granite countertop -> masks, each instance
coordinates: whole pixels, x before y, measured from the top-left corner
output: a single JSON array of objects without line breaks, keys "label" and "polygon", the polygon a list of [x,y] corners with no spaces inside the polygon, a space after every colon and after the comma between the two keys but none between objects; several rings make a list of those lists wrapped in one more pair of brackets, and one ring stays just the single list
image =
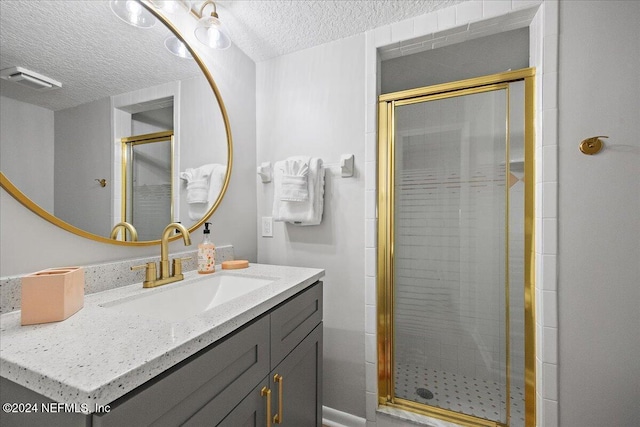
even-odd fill
[{"label": "granite countertop", "polygon": [[[141,283],[117,288],[85,296],[84,308],[64,321],[38,325],[20,326],[20,311],[0,315],[0,376],[10,380],[57,402],[75,404],[85,404],[89,407],[108,404],[267,311],[314,283],[324,275],[324,270],[319,269],[253,264],[248,269],[219,271],[211,275],[201,276],[194,271],[185,273],[185,280],[153,289],[143,289]],[[224,274],[274,279],[272,283],[200,314],[179,322],[167,322],[140,315],[130,315],[100,306],[105,303],[147,293],[156,292],[206,278],[218,274]]]}]

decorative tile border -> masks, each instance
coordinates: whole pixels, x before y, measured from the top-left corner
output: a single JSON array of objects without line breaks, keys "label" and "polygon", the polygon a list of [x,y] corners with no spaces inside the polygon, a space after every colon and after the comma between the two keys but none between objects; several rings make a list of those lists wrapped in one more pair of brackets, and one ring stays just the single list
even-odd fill
[{"label": "decorative tile border", "polygon": [[[144,281],[144,271],[132,271],[130,267],[151,262],[159,261],[160,256],[156,256],[84,266],[85,276],[85,294],[95,293]],[[0,315],[20,309],[21,287],[22,276],[0,277]],[[171,254],[172,258],[179,257],[190,257],[191,259],[183,261],[183,272],[197,269],[197,250]],[[217,263],[234,259],[233,245],[216,247],[216,253]]]}]

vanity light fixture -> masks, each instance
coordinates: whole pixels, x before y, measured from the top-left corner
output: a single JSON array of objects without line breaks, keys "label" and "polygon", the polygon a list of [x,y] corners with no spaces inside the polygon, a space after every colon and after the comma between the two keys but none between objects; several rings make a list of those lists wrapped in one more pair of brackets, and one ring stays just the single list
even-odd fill
[{"label": "vanity light fixture", "polygon": [[154,26],[157,20],[152,14],[148,11],[136,0],[110,0],[110,8],[116,16],[125,22],[133,26],[140,28],[150,28]]},{"label": "vanity light fixture", "polygon": [[[227,27],[221,22],[217,13],[216,5],[213,0],[206,0],[201,6],[198,13],[192,11],[199,19],[194,33],[197,39],[206,46],[216,49],[227,49],[231,44],[231,38]],[[204,9],[210,5],[214,8],[212,12],[209,16],[204,16]]]},{"label": "vanity light fixture", "polygon": [[167,49],[173,54],[181,58],[189,59],[193,58],[191,54],[183,42],[174,35],[170,35],[165,39],[164,44]]},{"label": "vanity light fixture", "polygon": [[173,14],[181,8],[186,8],[187,10],[191,10],[191,2],[187,0],[150,0],[151,4],[158,9],[168,14]]}]

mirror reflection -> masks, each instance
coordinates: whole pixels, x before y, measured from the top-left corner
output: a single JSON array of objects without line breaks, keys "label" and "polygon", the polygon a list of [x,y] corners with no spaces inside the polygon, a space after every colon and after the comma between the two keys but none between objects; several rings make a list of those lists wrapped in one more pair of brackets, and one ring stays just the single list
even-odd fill
[{"label": "mirror reflection", "polygon": [[0,1],[0,71],[0,170],[26,196],[52,215],[88,233],[108,238],[144,241],[157,240],[167,223],[179,221],[189,229],[203,219],[221,193],[226,176],[229,151],[223,115],[211,86],[195,60],[176,57],[165,48],[165,40],[174,34],[159,20],[149,30],[129,26],[111,12],[108,1],[16,1]]}]

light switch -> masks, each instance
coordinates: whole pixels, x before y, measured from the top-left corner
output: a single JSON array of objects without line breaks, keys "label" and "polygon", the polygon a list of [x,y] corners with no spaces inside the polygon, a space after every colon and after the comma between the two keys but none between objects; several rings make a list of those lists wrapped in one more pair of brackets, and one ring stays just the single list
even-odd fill
[{"label": "light switch", "polygon": [[262,237],[273,237],[273,218],[271,217],[262,217]]}]

